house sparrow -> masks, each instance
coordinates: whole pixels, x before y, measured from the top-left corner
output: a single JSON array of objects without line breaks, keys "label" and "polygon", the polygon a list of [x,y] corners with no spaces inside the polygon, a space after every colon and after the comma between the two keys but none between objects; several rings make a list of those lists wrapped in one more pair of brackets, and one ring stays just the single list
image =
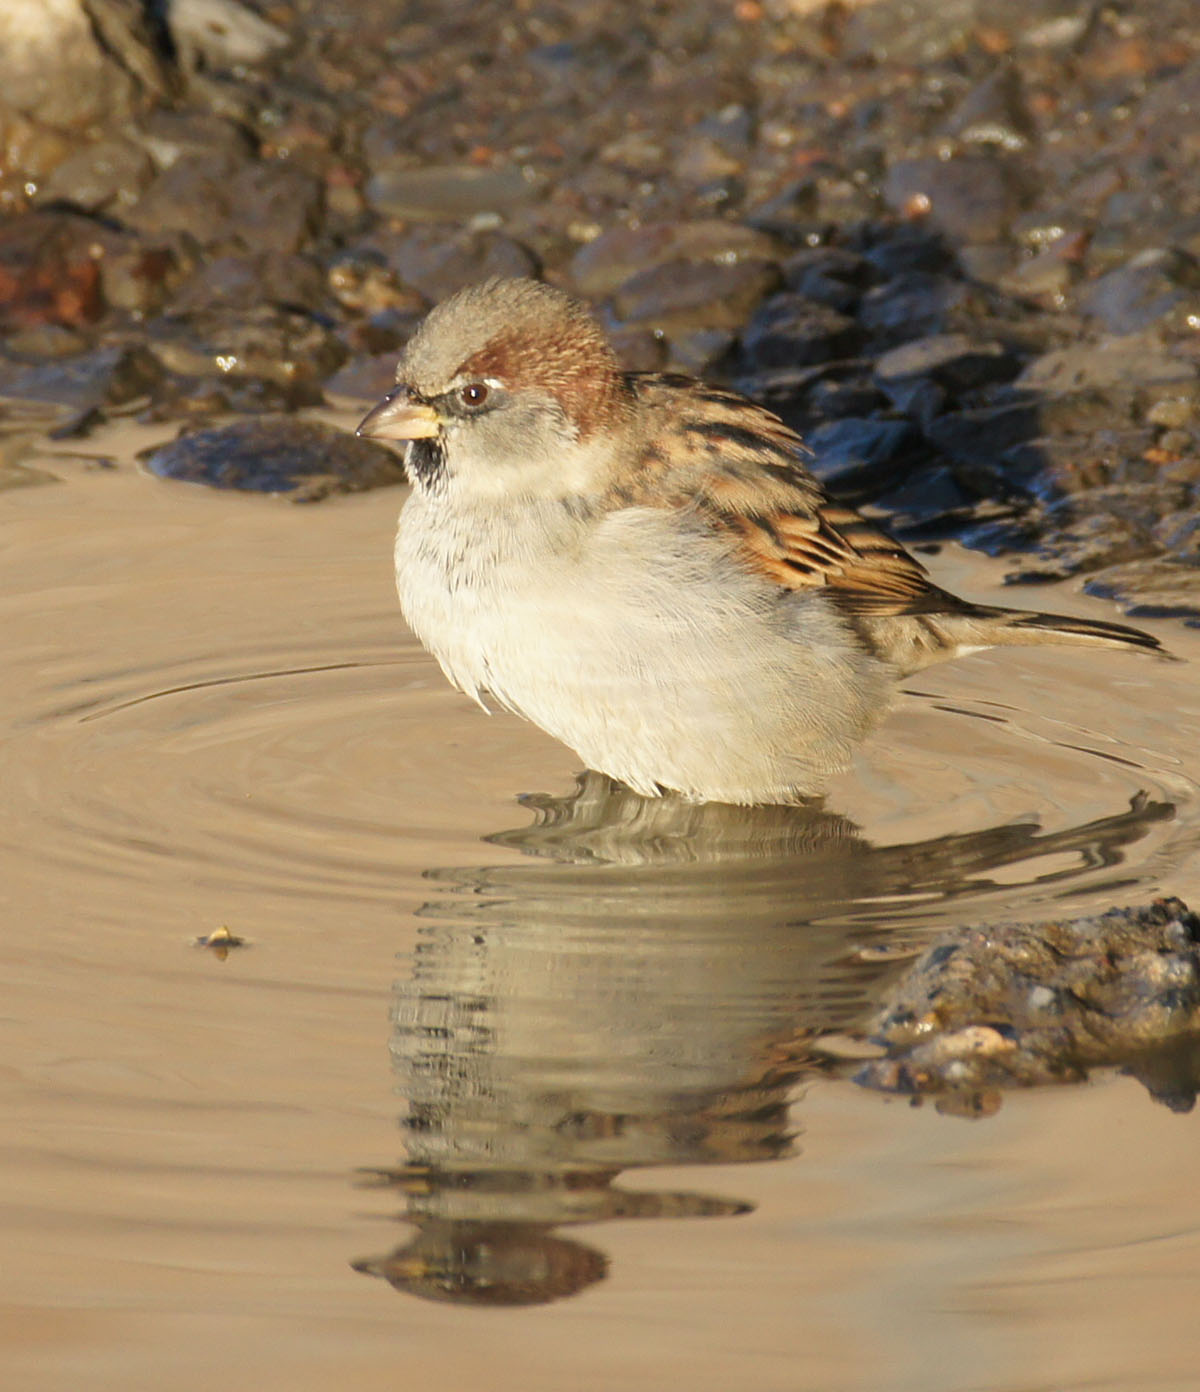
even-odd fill
[{"label": "house sparrow", "polygon": [[483,704],[484,693],[568,744],[590,766],[649,796],[672,789],[692,799],[744,804],[788,803],[816,794],[886,711],[895,681],[929,664],[998,645],[1059,643],[1160,650],[1155,638],[1125,626],[975,605],[936,587],[921,564],[875,524],[832,499],[803,465],[803,442],[772,412],[731,391],[673,374],[625,373],[589,310],[561,291],[530,280],[498,279],[458,292],[429,313],[399,358],[396,388],[362,420],[358,433],[406,443],[405,465],[414,487],[400,517],[395,553],[399,601],[412,628],[456,686]]}]

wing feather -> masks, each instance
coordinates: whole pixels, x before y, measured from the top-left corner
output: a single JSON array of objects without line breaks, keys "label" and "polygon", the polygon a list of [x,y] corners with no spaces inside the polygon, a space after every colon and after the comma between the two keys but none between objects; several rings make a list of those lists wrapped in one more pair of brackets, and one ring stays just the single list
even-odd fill
[{"label": "wing feather", "polygon": [[620,490],[621,502],[655,506],[696,506],[713,528],[733,538],[736,554],[749,567],[787,590],[824,589],[847,614],[867,617],[928,613],[959,607],[955,600],[931,582],[923,566],[883,529],[853,509],[834,501],[804,466],[805,444],[776,415],[734,392],[704,387],[689,378],[663,374],[635,374],[629,379],[651,422],[635,479]]}]

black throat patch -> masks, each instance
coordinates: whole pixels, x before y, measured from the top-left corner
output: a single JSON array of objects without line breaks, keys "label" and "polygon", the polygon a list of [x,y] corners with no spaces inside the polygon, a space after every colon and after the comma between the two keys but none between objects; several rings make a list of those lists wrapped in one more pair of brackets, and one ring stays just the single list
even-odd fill
[{"label": "black throat patch", "polygon": [[415,439],[409,442],[404,459],[405,467],[413,484],[428,489],[435,487],[442,478],[445,468],[445,449],[443,439],[439,436]]}]

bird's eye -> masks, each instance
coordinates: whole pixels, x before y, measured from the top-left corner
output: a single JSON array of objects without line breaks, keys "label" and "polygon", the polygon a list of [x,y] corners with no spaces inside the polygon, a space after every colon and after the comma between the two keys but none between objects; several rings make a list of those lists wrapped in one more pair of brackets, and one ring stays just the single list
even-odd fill
[{"label": "bird's eye", "polygon": [[460,400],[469,407],[480,407],[486,400],[489,393],[488,387],[482,383],[476,382],[464,385],[459,392]]}]

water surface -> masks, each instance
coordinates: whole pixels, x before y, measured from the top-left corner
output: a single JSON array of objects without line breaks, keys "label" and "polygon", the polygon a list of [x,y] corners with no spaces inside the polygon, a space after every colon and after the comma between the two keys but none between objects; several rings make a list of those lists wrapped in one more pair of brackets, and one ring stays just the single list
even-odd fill
[{"label": "water surface", "polygon": [[[646,802],[578,772],[571,753],[509,715],[487,717],[451,690],[403,628],[392,594],[388,544],[400,495],[381,492],[310,508],[159,483],[127,463],[143,436],[127,427],[110,441],[123,467],[0,495],[6,667],[0,750],[5,1069],[0,1105],[5,1265],[0,1352],[12,1386],[35,1388],[385,1387],[786,1389],[1179,1388],[1195,1386],[1200,1259],[1196,1116],[1170,1112],[1129,1076],[1007,1097],[997,1114],[976,1123],[862,1092],[847,1060],[883,989],[933,934],[952,925],[1088,911],[1169,892],[1200,901],[1196,667],[1119,655],[1041,652],[981,656],[920,676],[822,808],[741,810]],[[987,565],[950,552],[931,561],[939,581],[996,600]],[[1110,617],[1102,604],[1042,588],[1022,602]],[[223,924],[248,943],[222,959],[192,942]],[[1193,630],[1155,627],[1181,655],[1200,656]]]}]

